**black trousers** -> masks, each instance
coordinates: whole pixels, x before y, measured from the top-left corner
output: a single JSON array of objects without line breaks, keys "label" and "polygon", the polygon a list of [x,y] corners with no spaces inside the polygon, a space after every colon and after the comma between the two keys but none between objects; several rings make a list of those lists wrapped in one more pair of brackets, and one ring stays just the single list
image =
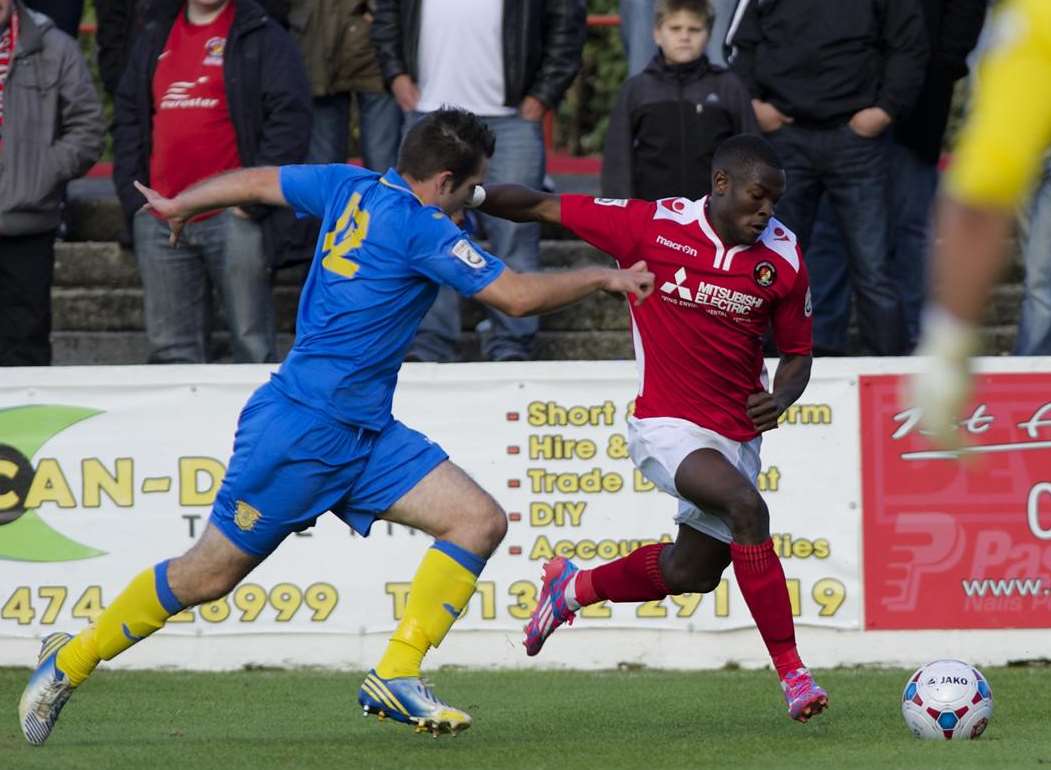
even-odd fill
[{"label": "black trousers", "polygon": [[50,231],[39,235],[0,237],[0,366],[46,366],[51,364],[50,332],[51,328],[51,291],[55,258],[54,244],[55,232]]},{"label": "black trousers", "polygon": [[27,6],[48,16],[54,21],[57,27],[74,38],[78,37],[78,30],[83,12],[84,0],[26,0]]}]

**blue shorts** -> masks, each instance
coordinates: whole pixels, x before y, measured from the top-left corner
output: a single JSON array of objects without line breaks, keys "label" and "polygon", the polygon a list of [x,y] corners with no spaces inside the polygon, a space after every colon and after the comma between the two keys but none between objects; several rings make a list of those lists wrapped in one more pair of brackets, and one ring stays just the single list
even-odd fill
[{"label": "blue shorts", "polygon": [[396,420],[379,432],[337,424],[278,393],[269,383],[256,391],[242,410],[236,431],[233,454],[209,519],[235,546],[252,555],[267,557],[290,533],[312,527],[318,517],[329,510],[365,537],[375,520],[448,456],[440,446]]}]

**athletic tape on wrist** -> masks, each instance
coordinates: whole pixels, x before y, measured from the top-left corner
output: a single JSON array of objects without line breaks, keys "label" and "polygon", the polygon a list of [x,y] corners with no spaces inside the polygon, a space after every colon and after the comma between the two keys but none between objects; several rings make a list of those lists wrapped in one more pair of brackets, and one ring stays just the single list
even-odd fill
[{"label": "athletic tape on wrist", "polygon": [[475,185],[470,198],[464,205],[468,208],[476,208],[482,205],[486,198],[486,193],[484,187],[481,185]]}]

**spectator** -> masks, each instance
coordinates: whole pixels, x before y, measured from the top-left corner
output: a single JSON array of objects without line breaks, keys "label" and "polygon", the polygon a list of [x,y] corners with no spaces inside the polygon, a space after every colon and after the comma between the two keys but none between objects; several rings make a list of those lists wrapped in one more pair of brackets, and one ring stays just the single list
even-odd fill
[{"label": "spectator", "polygon": [[[956,81],[968,73],[967,57],[977,42],[986,13],[987,0],[921,0],[931,54],[922,89],[913,109],[895,124],[889,149],[890,231],[889,271],[902,299],[909,352],[915,348],[919,337],[920,317],[926,294],[931,208],[938,182],[937,170]],[[820,204],[807,255],[808,266],[823,279],[814,288],[814,301],[821,306],[823,323],[815,332],[815,341],[827,350],[842,351],[846,350],[851,299],[843,239],[825,194]]]},{"label": "spectator", "polygon": [[[463,107],[483,117],[496,136],[496,149],[488,167],[487,183],[519,183],[538,189],[544,181],[545,161],[541,122],[546,111],[556,107],[579,69],[586,30],[586,14],[583,0],[523,0],[514,4],[487,0],[377,0],[372,33],[381,70],[410,125],[422,114],[448,104]],[[444,287],[422,325],[408,358],[429,361],[456,361],[461,326],[459,296]],[[482,355],[493,361],[529,359],[538,324],[537,317],[514,318],[487,308],[488,321],[482,328]],[[518,224],[481,214],[482,223],[496,253],[517,271],[528,272],[538,270],[540,229],[536,223]]]},{"label": "spectator", "polygon": [[132,49],[130,60],[116,97],[114,138],[115,150],[114,180],[125,213],[133,222],[134,249],[144,284],[145,317],[150,363],[206,362],[212,284],[220,289],[235,362],[268,362],[276,360],[274,318],[269,261],[273,257],[283,219],[270,207],[233,208],[205,215],[188,224],[178,245],[169,245],[167,225],[141,208],[145,201],[133,184],[137,179],[171,197],[201,179],[239,167],[296,163],[305,159],[310,129],[309,86],[300,56],[291,36],[251,0],[189,0],[183,5],[166,7],[164,13],[152,13]]},{"label": "spectator", "polygon": [[[809,246],[819,198],[825,191],[844,235],[852,287],[856,297],[862,342],[868,353],[898,355],[907,350],[901,299],[889,272],[889,212],[887,203],[888,127],[909,113],[922,86],[928,51],[922,15],[916,0],[874,0],[864,3],[843,3],[838,0],[800,0],[774,3],[753,1],[735,15],[741,21],[728,38],[737,51],[734,66],[750,90],[759,124],[784,161],[789,185],[777,208],[777,216],[796,232],[805,251]],[[827,277],[809,264],[813,289],[815,351],[829,353],[822,343],[837,333],[829,329],[828,304],[821,290]]]},{"label": "spectator", "polygon": [[48,365],[51,361],[51,288],[54,265],[54,237],[60,222],[60,206],[66,182],[83,174],[99,158],[103,143],[103,122],[100,104],[87,67],[75,41],[59,31],[48,17],[28,9],[18,0],[0,0],[0,365]]},{"label": "spectator", "polygon": [[382,172],[396,165],[403,113],[385,87],[369,36],[372,20],[370,3],[364,1],[332,0],[294,0],[290,22],[305,60],[313,94],[313,124],[308,163],[344,163],[348,157],[351,96],[356,98],[359,117],[359,135],[364,164],[367,168]]},{"label": "spectator", "polygon": [[[96,38],[100,74],[104,87],[110,96],[114,97],[127,64],[133,42],[141,30],[145,19],[150,11],[163,15],[175,12],[185,0],[95,0],[97,27]],[[283,26],[288,28],[289,0],[258,0],[268,14]],[[51,0],[51,2],[61,3],[65,0]],[[35,0],[42,3],[48,0]]]},{"label": "spectator", "polygon": [[1019,329],[1014,351],[1014,355],[1051,355],[1051,153],[1045,159],[1044,173],[1033,197],[1029,227],[1023,250],[1023,257],[1025,269],[1025,282]]},{"label": "spectator", "polygon": [[83,14],[84,0],[26,0],[25,4],[30,10],[35,10],[48,16],[54,22],[56,27],[75,39],[78,35],[80,23]]},{"label": "spectator", "polygon": [[657,0],[654,35],[659,49],[644,72],[625,82],[609,120],[602,169],[602,195],[612,198],[638,198],[650,200],[676,196],[698,199],[710,192],[711,161],[717,146],[735,133],[759,133],[749,94],[735,74],[710,64],[704,52],[713,22],[710,0]]}]

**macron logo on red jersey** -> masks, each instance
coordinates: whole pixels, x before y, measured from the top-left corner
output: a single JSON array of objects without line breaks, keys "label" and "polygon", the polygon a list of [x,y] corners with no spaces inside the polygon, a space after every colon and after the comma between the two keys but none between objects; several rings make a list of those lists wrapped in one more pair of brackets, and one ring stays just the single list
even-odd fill
[{"label": "macron logo on red jersey", "polygon": [[661,235],[656,235],[656,242],[657,244],[694,257],[698,257],[698,250],[688,245],[676,242],[666,238]]}]

